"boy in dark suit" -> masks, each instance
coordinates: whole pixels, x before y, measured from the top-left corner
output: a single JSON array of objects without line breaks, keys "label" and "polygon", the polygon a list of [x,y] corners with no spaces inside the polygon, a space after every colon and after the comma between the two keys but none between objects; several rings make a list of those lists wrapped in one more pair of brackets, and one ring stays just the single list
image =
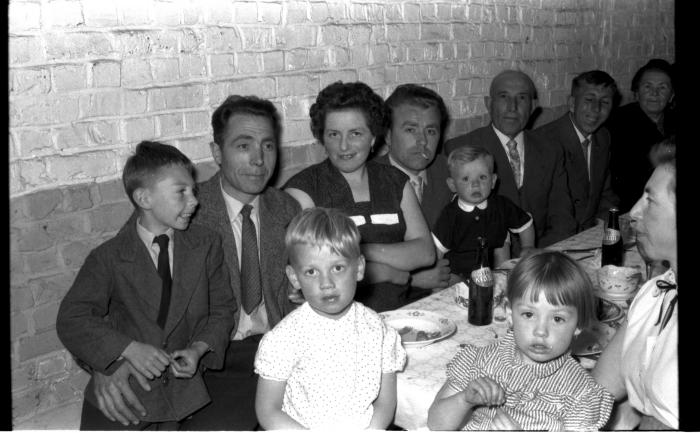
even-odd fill
[{"label": "boy in dark suit", "polygon": [[176,429],[178,422],[211,401],[198,366],[216,369],[222,367],[229,334],[234,324],[235,301],[229,287],[229,279],[224,263],[220,236],[210,229],[188,225],[198,203],[194,195],[193,165],[187,157],[174,147],[155,142],[144,141],[137,146],[136,151],[126,162],[123,173],[124,188],[137,210],[116,236],[94,249],[87,258],[60,307],[57,319],[57,333],[66,348],[93,372],[122,375],[127,369],[133,373],[132,388],[141,405],[138,422],[129,423],[125,418],[107,417],[103,409],[104,399],[96,398],[94,377],[87,385],[81,420],[82,430]]}]

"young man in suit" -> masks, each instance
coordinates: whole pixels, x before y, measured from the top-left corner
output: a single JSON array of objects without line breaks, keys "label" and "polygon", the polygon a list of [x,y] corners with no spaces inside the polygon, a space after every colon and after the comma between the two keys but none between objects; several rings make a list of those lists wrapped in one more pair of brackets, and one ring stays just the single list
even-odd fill
[{"label": "young man in suit", "polygon": [[[388,98],[385,103],[388,113],[388,130],[384,138],[389,152],[376,158],[378,162],[392,165],[407,174],[414,189],[429,228],[432,228],[442,209],[450,200],[453,194],[448,188],[446,180],[449,174],[445,156],[438,152],[444,132],[449,122],[449,115],[442,97],[432,90],[415,84],[404,84],[397,87]],[[411,298],[431,293],[424,290],[448,287],[450,271],[448,259],[440,259],[432,266],[411,273]]]},{"label": "young man in suit", "polygon": [[[254,356],[261,337],[295,307],[288,298],[291,288],[285,273],[284,237],[288,223],[300,210],[297,201],[287,194],[268,185],[276,165],[281,128],[279,117],[273,103],[253,96],[231,95],[212,114],[213,140],[210,146],[214,159],[221,169],[212,178],[198,185],[199,209],[192,224],[213,228],[222,235],[224,258],[230,277],[232,292],[238,302],[234,328],[231,334],[223,371],[207,370],[203,374],[212,402],[183,422],[180,428],[186,430],[254,430],[257,426],[254,406],[257,378],[253,370]],[[130,412],[123,399],[134,406],[133,394],[128,384],[105,380],[100,393],[101,398],[108,399],[113,409],[127,417]],[[257,252],[246,247],[257,241]]]},{"label": "young man in suit", "polygon": [[[496,75],[491,84],[489,94],[484,100],[491,117],[491,124],[445,142],[446,154],[458,147],[470,144],[485,147],[494,157],[499,181],[495,190],[497,194],[504,195],[519,206],[533,217],[536,233],[536,246],[541,248],[550,245],[575,233],[576,227],[572,203],[568,191],[563,152],[560,146],[543,140],[532,132],[524,130],[533,109],[533,101],[536,97],[535,87],[530,77],[521,71],[506,70]],[[517,245],[514,249],[514,255],[518,255]]]},{"label": "young man in suit", "polygon": [[557,143],[563,148],[565,159],[565,166],[570,194],[573,202],[578,232],[596,225],[596,218],[605,219],[609,208],[617,205],[619,201],[611,186],[610,161],[610,134],[602,125],[608,119],[614,104],[617,92],[616,83],[610,75],[600,70],[592,70],[580,74],[573,79],[571,93],[568,100],[569,111],[560,118],[533,131],[549,143]]}]

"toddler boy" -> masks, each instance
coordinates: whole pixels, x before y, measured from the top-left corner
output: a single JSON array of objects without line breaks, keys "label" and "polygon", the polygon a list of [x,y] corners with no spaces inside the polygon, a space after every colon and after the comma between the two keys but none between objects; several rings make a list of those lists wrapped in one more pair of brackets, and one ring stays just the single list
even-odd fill
[{"label": "toddler boy", "polygon": [[454,150],[448,157],[449,176],[447,180],[448,188],[457,195],[443,210],[436,223],[433,233],[434,240],[440,257],[444,256],[449,259],[451,271],[456,276],[451,278],[450,284],[457,282],[457,275],[468,276],[475,264],[479,237],[487,237],[490,263],[494,268],[510,258],[509,245],[504,245],[510,232],[519,234],[523,251],[534,246],[535,232],[531,216],[506,197],[499,195],[489,196],[497,181],[493,156],[485,149],[479,146],[467,145]]}]

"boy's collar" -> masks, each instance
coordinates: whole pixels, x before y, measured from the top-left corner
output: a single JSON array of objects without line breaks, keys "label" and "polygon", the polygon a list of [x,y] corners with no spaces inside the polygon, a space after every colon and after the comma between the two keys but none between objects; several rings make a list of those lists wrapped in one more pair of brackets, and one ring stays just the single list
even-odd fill
[{"label": "boy's collar", "polygon": [[475,205],[467,202],[463,200],[460,198],[458,198],[458,205],[460,209],[466,212],[472,212],[475,208],[479,208],[480,210],[484,210],[487,208],[488,204],[488,199],[485,200]]}]

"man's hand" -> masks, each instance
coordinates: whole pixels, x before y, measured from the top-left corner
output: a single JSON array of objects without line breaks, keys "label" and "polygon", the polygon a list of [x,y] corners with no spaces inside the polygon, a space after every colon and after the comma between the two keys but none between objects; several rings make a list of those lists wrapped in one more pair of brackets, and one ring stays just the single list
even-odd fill
[{"label": "man's hand", "polygon": [[288,298],[293,304],[297,304],[297,305],[305,303],[305,299],[302,292],[300,288],[299,289],[295,288],[290,284],[288,290]]},{"label": "man's hand", "polygon": [[166,352],[151,345],[133,341],[122,351],[122,356],[128,360],[133,366],[137,370],[148,379],[153,379],[160,376],[170,362],[170,358]]},{"label": "man's hand", "polygon": [[142,388],[147,391],[151,389],[146,378],[140,373],[126,360],[112,375],[108,376],[96,371],[93,372],[94,386],[94,392],[97,399],[99,409],[109,420],[119,422],[126,426],[130,423],[137,424],[141,421],[132,411],[131,408],[135,409],[142,417],[146,415],[145,409],[132,390],[128,381],[129,376],[134,376]]},{"label": "man's hand", "polygon": [[449,286],[450,276],[449,259],[443,258],[436,262],[435,266],[412,274],[411,277],[411,286],[424,289],[428,289],[445,288]]}]

